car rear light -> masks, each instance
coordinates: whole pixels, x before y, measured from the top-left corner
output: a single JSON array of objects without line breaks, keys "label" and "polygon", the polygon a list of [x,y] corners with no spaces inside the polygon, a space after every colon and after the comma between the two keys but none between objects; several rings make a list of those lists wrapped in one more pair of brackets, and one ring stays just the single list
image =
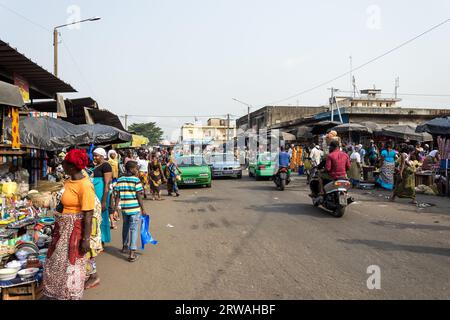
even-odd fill
[{"label": "car rear light", "polygon": [[259,170],[263,170],[267,167],[264,166],[259,166]]},{"label": "car rear light", "polygon": [[335,184],[335,186],[340,187],[347,187],[351,185],[349,181],[336,181]]}]

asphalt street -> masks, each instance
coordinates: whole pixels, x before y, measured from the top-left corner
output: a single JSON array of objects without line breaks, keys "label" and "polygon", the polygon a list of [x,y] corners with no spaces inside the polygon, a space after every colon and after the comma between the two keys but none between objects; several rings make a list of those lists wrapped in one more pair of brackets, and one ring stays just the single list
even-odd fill
[{"label": "asphalt street", "polygon": [[[276,190],[272,181],[256,181],[245,176],[242,180],[214,180],[212,188],[182,188],[180,198],[164,197],[164,201],[145,201],[151,217],[151,234],[160,243],[147,246],[136,263],[126,262],[126,255],[121,254],[121,228],[112,231],[113,241],[97,259],[98,269],[102,281],[99,287],[86,291],[84,299],[289,299],[450,299],[450,198],[422,198],[436,206],[422,209],[401,200],[394,204],[387,201],[384,193],[355,191],[356,203],[351,205],[342,219],[333,218],[322,209],[313,207],[308,196],[309,191],[303,178],[298,178],[283,192]],[[381,289],[367,289],[368,266],[379,266]]]}]

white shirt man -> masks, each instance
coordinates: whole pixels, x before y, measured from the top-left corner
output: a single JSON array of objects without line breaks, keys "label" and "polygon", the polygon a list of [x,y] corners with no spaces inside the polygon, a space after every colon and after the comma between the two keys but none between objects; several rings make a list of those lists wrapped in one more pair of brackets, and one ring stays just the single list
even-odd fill
[{"label": "white shirt man", "polygon": [[323,151],[321,150],[320,149],[318,145],[317,145],[311,150],[310,155],[310,156],[313,166],[316,166],[320,164],[322,156],[323,156]]}]

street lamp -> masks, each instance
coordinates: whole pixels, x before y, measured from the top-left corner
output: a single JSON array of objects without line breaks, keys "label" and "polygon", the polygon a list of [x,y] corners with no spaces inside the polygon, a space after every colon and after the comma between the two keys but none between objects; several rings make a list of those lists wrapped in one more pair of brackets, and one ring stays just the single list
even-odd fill
[{"label": "street lamp", "polygon": [[250,129],[250,113],[252,106],[249,104],[239,100],[235,98],[231,98],[235,101],[247,106],[248,108],[248,129]]},{"label": "street lamp", "polygon": [[58,74],[58,33],[57,29],[72,25],[81,23],[86,22],[90,22],[97,21],[101,19],[102,18],[97,16],[88,19],[77,21],[70,23],[58,26],[54,28],[54,35],[53,33],[54,39],[54,44],[53,42],[54,48],[54,74],[57,78]]}]

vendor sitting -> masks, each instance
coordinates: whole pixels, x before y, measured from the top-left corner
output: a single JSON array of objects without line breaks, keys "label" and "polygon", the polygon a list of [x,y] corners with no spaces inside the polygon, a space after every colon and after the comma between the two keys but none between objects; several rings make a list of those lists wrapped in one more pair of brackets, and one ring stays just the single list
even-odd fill
[{"label": "vendor sitting", "polygon": [[432,170],[433,166],[434,166],[439,163],[440,159],[439,151],[438,150],[434,150],[430,152],[425,158],[422,165],[422,170]]}]

